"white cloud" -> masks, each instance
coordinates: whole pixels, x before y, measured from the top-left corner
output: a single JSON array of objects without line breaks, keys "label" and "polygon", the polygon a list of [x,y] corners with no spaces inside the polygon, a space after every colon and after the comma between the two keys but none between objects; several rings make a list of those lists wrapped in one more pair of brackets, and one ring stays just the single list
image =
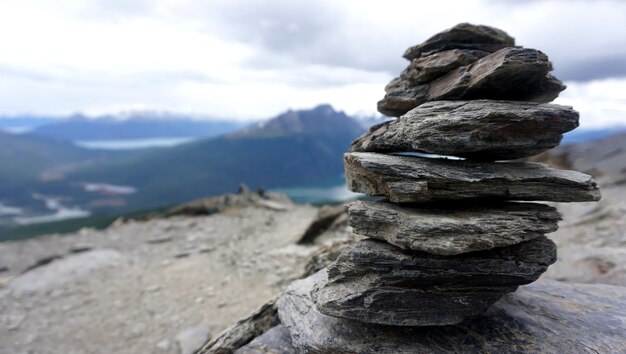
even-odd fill
[{"label": "white cloud", "polygon": [[610,79],[587,82],[583,83],[573,82],[566,83],[568,87],[555,102],[561,104],[573,106],[576,110],[580,112],[580,127],[590,129],[615,126],[626,126],[626,78],[620,79]]},{"label": "white cloud", "polygon": [[[607,65],[598,69],[588,63],[621,63],[620,58],[626,58],[626,32],[621,28],[626,17],[626,2],[608,1],[536,1],[510,2],[481,0],[424,2],[393,0],[383,2],[312,0],[294,2],[276,1],[204,1],[184,0],[138,1],[106,0],[0,0],[0,114],[34,113],[65,114],[77,111],[100,113],[138,108],[191,112],[235,119],[265,118],[289,108],[309,107],[326,101],[349,113],[373,112],[387,82],[407,64],[400,56],[405,48],[459,22],[485,23],[503,28],[516,37],[519,43],[545,50],[566,76],[584,67],[590,72],[585,77],[608,77],[617,69]],[[570,102],[582,111],[583,126],[611,122],[624,110],[623,97],[595,87],[601,84],[625,92],[624,79],[570,84],[561,101]],[[598,117],[587,123],[586,116]]]}]

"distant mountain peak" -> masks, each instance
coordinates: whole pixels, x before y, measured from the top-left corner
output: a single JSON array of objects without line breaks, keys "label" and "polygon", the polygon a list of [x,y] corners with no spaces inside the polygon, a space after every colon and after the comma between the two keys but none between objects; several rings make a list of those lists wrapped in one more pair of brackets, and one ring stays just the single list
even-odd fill
[{"label": "distant mountain peak", "polygon": [[311,109],[299,110],[294,110],[290,109],[271,119],[257,123],[235,133],[231,134],[231,137],[269,137],[290,135],[297,134],[319,134],[334,135],[346,133],[359,135],[363,130],[362,126],[358,122],[341,111],[336,111],[330,104],[321,104]]},{"label": "distant mountain peak", "polygon": [[324,114],[329,115],[336,113],[337,113],[332,106],[333,105],[327,104],[321,104],[313,108],[313,112],[314,111]]}]

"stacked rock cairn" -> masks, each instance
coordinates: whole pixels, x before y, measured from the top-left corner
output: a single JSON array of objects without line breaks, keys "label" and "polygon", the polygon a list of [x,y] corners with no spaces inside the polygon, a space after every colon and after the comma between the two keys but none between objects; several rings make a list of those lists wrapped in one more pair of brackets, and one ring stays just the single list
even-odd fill
[{"label": "stacked rock cairn", "polygon": [[[570,107],[548,104],[566,87],[550,73],[552,65],[545,54],[537,50],[516,46],[513,38],[501,30],[485,26],[459,24],[406,51],[404,56],[411,64],[386,86],[386,95],[378,104],[379,112],[398,118],[372,127],[370,131],[353,142],[350,151],[343,156],[349,190],[377,197],[352,203],[348,208],[349,222],[355,233],[366,237],[342,253],[311,285],[310,296],[318,313],[340,319],[342,326],[372,326],[387,332],[391,326],[439,326],[457,324],[483,313],[502,296],[538,279],[556,259],[556,245],[544,235],[557,230],[561,215],[551,206],[526,201],[573,202],[599,201],[601,193],[592,177],[575,171],[556,170],[539,163],[504,161],[528,157],[557,146],[565,133],[578,127],[579,114]],[[291,330],[297,346],[293,330],[303,319],[294,318],[296,311],[280,311],[289,304],[289,297],[278,303],[281,319]]]}]

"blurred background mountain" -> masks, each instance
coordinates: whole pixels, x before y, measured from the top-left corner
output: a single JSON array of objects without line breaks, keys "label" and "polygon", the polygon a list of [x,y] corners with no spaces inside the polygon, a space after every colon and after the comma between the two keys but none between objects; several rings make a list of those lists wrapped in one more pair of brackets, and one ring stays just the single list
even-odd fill
[{"label": "blurred background mountain", "polygon": [[307,110],[290,110],[273,118],[248,124],[215,120],[202,120],[166,113],[161,114],[135,113],[116,116],[94,117],[74,116],[63,119],[12,118],[4,119],[4,132],[0,132],[0,153],[5,163],[0,166],[1,195],[0,228],[8,229],[17,225],[32,224],[103,214],[118,215],[125,212],[164,207],[206,196],[217,195],[236,190],[241,183],[258,188],[279,189],[301,202],[340,201],[351,195],[343,186],[342,154],[346,151],[351,141],[364,132],[367,126],[383,119],[377,116],[353,118],[326,104]]}]

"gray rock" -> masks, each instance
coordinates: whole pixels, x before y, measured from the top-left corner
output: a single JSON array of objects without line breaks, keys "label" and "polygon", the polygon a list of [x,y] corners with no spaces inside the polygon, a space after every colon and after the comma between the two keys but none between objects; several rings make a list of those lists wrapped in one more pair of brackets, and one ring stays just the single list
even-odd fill
[{"label": "gray rock", "polygon": [[[548,74],[552,69],[552,65],[545,54],[538,50],[526,48],[504,48],[496,52],[482,58],[470,65],[456,69],[431,84],[428,95],[431,100],[438,99],[457,99],[464,97],[468,99],[489,98],[495,99],[528,100],[540,102],[548,102],[557,97],[559,92],[565,89],[565,86],[554,87],[554,77],[548,78]],[[553,90],[548,95],[543,91],[547,88]],[[542,97],[538,101],[536,97]]]},{"label": "gray rock", "polygon": [[221,333],[214,339],[203,346],[196,354],[229,354],[244,346],[273,327],[278,324],[276,303],[276,299],[272,299],[249,315],[239,320]]},{"label": "gray rock", "polygon": [[289,354],[296,353],[297,349],[292,345],[289,331],[284,325],[278,325],[273,327],[241,348],[240,348],[233,353],[237,354]]},{"label": "gray rock", "polygon": [[313,286],[325,276],[324,270],[306,279],[293,283],[278,302],[278,311],[281,321],[290,331],[293,343],[301,352],[314,353],[439,353],[621,353],[626,351],[626,341],[623,335],[626,324],[626,316],[623,310],[626,306],[626,288],[606,285],[569,284],[551,281],[542,281],[521,287],[514,293],[506,295],[486,312],[459,325],[435,327],[400,327],[373,325],[324,315],[317,311],[310,297]]},{"label": "gray rock", "polygon": [[349,206],[349,224],[357,234],[385,241],[400,248],[416,250],[438,255],[452,255],[507,246],[526,241],[557,230],[560,215],[555,208],[543,204],[523,203],[500,203],[481,205],[432,206],[432,205],[407,207],[386,202],[356,201]]},{"label": "gray rock", "polygon": [[393,80],[385,89],[386,95],[378,104],[378,109],[381,113],[392,116],[399,116],[427,101],[444,100],[464,100],[485,99],[544,102],[551,102],[565,87],[561,82],[549,73],[552,69],[552,65],[545,54],[535,49],[509,47],[500,50],[484,57],[469,65],[460,67],[454,70],[432,82],[415,86],[408,81],[400,78]]},{"label": "gray rock", "polygon": [[382,241],[370,239],[359,241],[354,247],[347,249],[327,268],[328,279],[318,283],[312,293],[317,309],[323,314],[370,323],[401,326],[426,326],[456,324],[471,316],[479,315],[505,294],[516,290],[518,286],[535,281],[556,259],[556,245],[543,235],[532,240],[506,247],[452,256],[439,256],[417,251],[406,251]]},{"label": "gray rock", "polygon": [[409,60],[423,56],[451,49],[473,49],[492,52],[505,47],[515,46],[515,40],[503,31],[492,27],[481,25],[474,25],[467,23],[460,23],[453,27],[437,34],[433,36],[421,44],[408,48],[404,53],[403,57]]},{"label": "gray rock", "polygon": [[551,104],[509,101],[476,100],[472,101],[436,101],[425,103],[414,109],[397,119],[378,125],[352,143],[351,151],[388,152],[410,151],[433,154],[451,155],[481,160],[509,160],[532,156],[557,146],[561,141],[563,133],[573,130],[578,126],[579,114],[570,107]]},{"label": "gray rock", "polygon": [[400,116],[405,113],[425,102],[429,100],[427,97],[429,88],[429,84],[412,85],[410,81],[398,77],[389,82],[385,88],[386,93],[383,99],[377,103],[377,108],[379,112],[388,116]]},{"label": "gray rock", "polygon": [[596,201],[600,199],[600,193],[596,183],[591,176],[574,171],[552,169],[545,165],[537,163],[503,162],[491,163],[424,158],[412,156],[400,156],[372,153],[353,152],[344,155],[344,165],[348,187],[351,191],[376,196],[386,196],[390,201],[398,203],[423,202],[442,200],[457,200],[477,198],[500,200],[537,200],[563,202]]},{"label": "gray rock", "polygon": [[473,50],[454,49],[433,54],[425,57],[421,57],[413,59],[407,68],[401,73],[400,78],[408,81],[412,84],[417,84],[426,83],[434,80],[461,66],[468,65],[489,54],[489,52]]}]

